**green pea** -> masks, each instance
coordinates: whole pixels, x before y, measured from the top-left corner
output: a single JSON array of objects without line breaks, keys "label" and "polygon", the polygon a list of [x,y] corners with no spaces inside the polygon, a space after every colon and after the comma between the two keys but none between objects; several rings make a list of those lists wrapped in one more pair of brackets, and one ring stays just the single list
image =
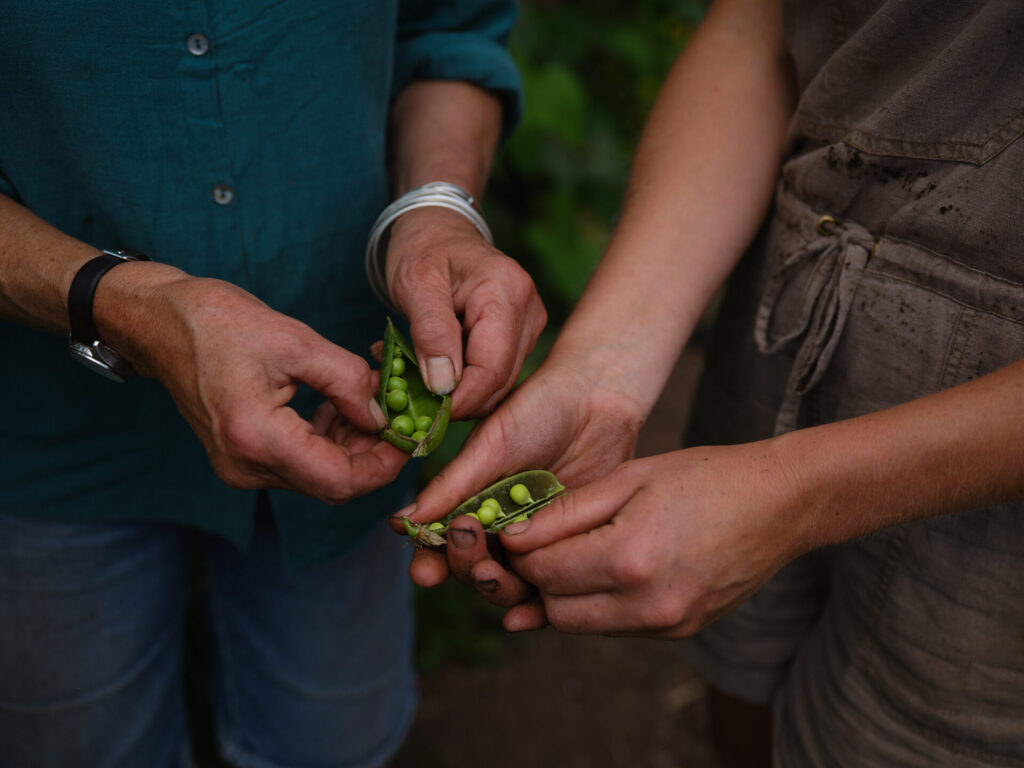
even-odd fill
[{"label": "green pea", "polygon": [[393,412],[400,412],[406,409],[408,402],[408,396],[406,392],[399,390],[394,390],[387,393],[386,397],[386,401],[388,409]]},{"label": "green pea", "polygon": [[398,377],[404,374],[406,367],[404,359],[397,356],[399,353],[397,348],[395,352],[396,357],[392,360],[391,375]]},{"label": "green pea", "polygon": [[404,392],[408,390],[408,384],[405,379],[395,376],[393,376],[388,379],[387,388],[390,391],[400,391]]},{"label": "green pea", "polygon": [[476,512],[470,512],[465,515],[472,518],[473,518],[479,521],[480,519],[479,514]]},{"label": "green pea", "polygon": [[434,532],[440,532],[444,531],[447,527],[443,523],[439,521],[431,522],[427,529]]},{"label": "green pea", "polygon": [[526,514],[520,514],[511,520],[511,523],[516,523],[525,521],[530,517]]},{"label": "green pea", "polygon": [[392,419],[391,426],[394,431],[405,436],[411,436],[414,430],[414,422],[412,417],[405,414],[401,414]]},{"label": "green pea", "polygon": [[520,506],[524,506],[532,501],[532,499],[528,489],[524,484],[519,483],[512,486],[509,491],[509,495],[514,502]]},{"label": "green pea", "polygon": [[481,507],[486,506],[492,508],[496,514],[500,514],[502,510],[500,504],[496,499],[492,497],[487,497],[481,503]]},{"label": "green pea", "polygon": [[493,506],[482,504],[476,513],[478,519],[484,527],[490,526],[497,519],[498,511]]},{"label": "green pea", "polygon": [[433,424],[433,420],[430,416],[422,415],[415,418],[415,427],[417,431],[429,432],[430,429]]},{"label": "green pea", "polygon": [[411,436],[412,439],[418,442],[422,442],[427,436],[427,431],[417,430],[412,433]]}]

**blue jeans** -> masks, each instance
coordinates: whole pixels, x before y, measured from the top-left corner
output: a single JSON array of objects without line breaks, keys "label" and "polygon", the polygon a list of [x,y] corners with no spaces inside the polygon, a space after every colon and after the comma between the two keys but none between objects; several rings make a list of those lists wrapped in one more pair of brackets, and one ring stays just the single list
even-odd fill
[{"label": "blue jeans", "polygon": [[[192,765],[183,690],[182,643],[188,592],[188,533],[184,528],[156,523],[90,524],[42,522],[0,515],[0,766],[6,768],[176,768]],[[339,559],[295,573],[284,569],[271,516],[261,513],[249,554],[216,537],[205,537],[203,549],[213,662],[210,685],[222,756],[241,768],[372,767],[384,765],[400,744],[416,706],[411,658],[412,624],[406,568],[409,548],[382,523],[363,544]]]}]

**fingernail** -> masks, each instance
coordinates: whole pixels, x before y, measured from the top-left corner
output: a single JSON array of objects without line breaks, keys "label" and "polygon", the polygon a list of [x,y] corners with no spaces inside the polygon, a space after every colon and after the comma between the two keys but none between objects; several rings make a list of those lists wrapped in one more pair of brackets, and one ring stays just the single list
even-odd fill
[{"label": "fingernail", "polygon": [[490,580],[477,581],[475,582],[477,589],[488,594],[492,594],[498,590],[498,583],[496,579],[488,579]]},{"label": "fingernail", "polygon": [[449,357],[445,356],[427,358],[426,364],[426,375],[428,388],[437,395],[449,394],[455,387],[455,376],[453,363]]},{"label": "fingernail", "polygon": [[510,524],[503,529],[504,534],[515,535],[523,532],[530,526],[530,520],[526,520],[519,522]]},{"label": "fingernail", "polygon": [[401,509],[392,515],[391,518],[399,521],[403,518],[409,517],[417,510],[417,503],[412,503]]},{"label": "fingernail", "polygon": [[476,535],[474,531],[470,530],[455,528],[449,530],[449,540],[456,549],[470,549],[475,543],[476,539]]},{"label": "fingernail", "polygon": [[377,400],[370,398],[368,405],[369,412],[376,423],[379,429],[383,429],[387,424],[386,418],[380,406],[376,401]]}]

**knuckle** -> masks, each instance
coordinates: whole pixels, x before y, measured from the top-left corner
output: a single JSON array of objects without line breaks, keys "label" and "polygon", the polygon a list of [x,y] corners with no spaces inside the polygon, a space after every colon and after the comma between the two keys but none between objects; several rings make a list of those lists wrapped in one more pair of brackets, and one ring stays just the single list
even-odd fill
[{"label": "knuckle", "polygon": [[648,584],[654,575],[654,566],[650,560],[641,556],[627,548],[623,548],[614,555],[609,567],[613,580],[627,590],[640,588]]},{"label": "knuckle", "polygon": [[353,355],[349,361],[344,367],[350,386],[360,390],[371,388],[372,378],[372,371],[367,361],[360,357]]},{"label": "knuckle", "polygon": [[433,249],[429,248],[423,251],[414,259],[403,260],[400,277],[403,282],[413,286],[434,285],[444,282],[444,278],[441,270],[438,265],[438,259]]},{"label": "knuckle", "polygon": [[448,334],[454,321],[454,315],[449,316],[441,310],[435,308],[423,311],[415,318],[416,336],[422,339],[430,339],[442,337]]},{"label": "knuckle", "polygon": [[671,595],[667,595],[646,601],[641,609],[640,618],[644,628],[651,630],[666,630],[676,628],[685,619],[685,612],[681,602]]},{"label": "knuckle", "polygon": [[211,459],[211,464],[217,477],[226,485],[237,490],[251,490],[261,487],[254,477],[240,468],[235,462],[221,458]]},{"label": "knuckle", "polygon": [[343,492],[339,490],[332,490],[324,494],[321,498],[326,504],[334,506],[340,506],[350,501],[352,497],[350,493]]},{"label": "knuckle", "polygon": [[255,424],[243,414],[233,413],[224,418],[221,427],[222,436],[227,454],[243,457],[248,456],[260,442],[259,431]]}]

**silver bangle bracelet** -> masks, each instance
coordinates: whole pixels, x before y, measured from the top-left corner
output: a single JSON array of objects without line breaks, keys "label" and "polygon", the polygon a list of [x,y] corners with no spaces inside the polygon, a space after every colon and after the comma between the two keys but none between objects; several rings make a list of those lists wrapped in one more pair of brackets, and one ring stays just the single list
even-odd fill
[{"label": "silver bangle bracelet", "polygon": [[391,309],[397,311],[387,289],[385,266],[385,257],[387,241],[386,234],[395,220],[408,211],[425,207],[442,207],[460,213],[470,220],[488,243],[493,245],[493,236],[485,220],[473,206],[474,198],[459,186],[446,182],[432,182],[403,194],[384,209],[373,225],[368,240],[365,257],[365,270],[371,287],[378,298]]}]

